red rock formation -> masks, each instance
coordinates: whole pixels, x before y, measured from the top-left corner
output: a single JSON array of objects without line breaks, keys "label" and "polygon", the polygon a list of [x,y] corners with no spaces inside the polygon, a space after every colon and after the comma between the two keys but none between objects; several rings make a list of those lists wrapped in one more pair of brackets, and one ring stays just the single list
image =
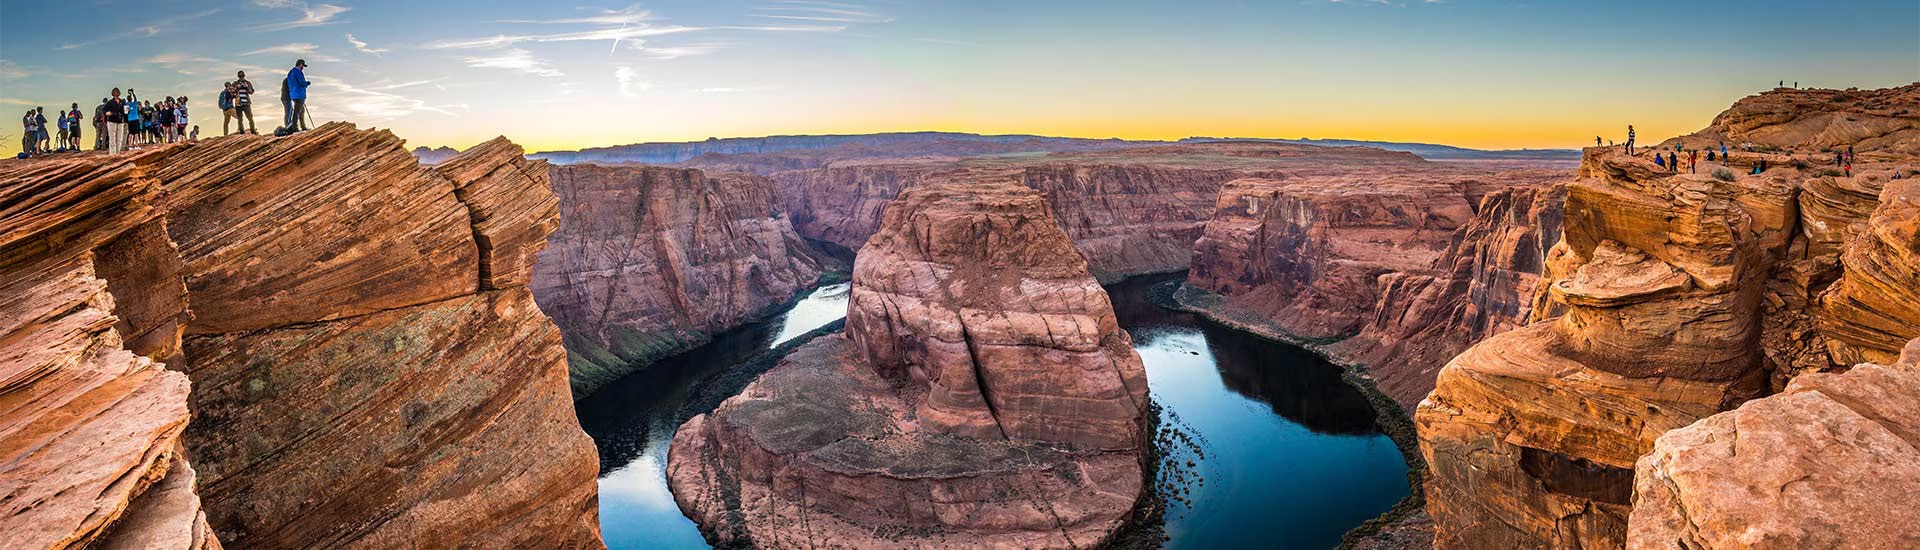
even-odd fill
[{"label": "red rock formation", "polygon": [[867,242],[856,264],[847,333],[810,342],[712,413],[693,418],[676,433],[669,466],[670,479],[681,508],[717,542],[786,548],[825,543],[857,547],[889,546],[1098,547],[1125,521],[1142,488],[1142,429],[1147,391],[1143,367],[1099,286],[1038,194],[1013,184],[1007,174],[989,174],[979,183],[938,183],[910,189],[887,209],[883,230]]},{"label": "red rock formation", "polygon": [[144,270],[163,269],[173,252],[153,205],[158,188],[130,163],[87,160],[0,163],[0,295],[0,517],[0,535],[12,546],[26,548],[216,548],[193,488],[193,471],[179,445],[188,421],[188,377],[165,369],[149,356],[171,359],[179,351],[178,315],[185,310],[176,280],[138,278]]},{"label": "red rock formation", "polygon": [[1035,158],[920,159],[900,161],[855,160],[834,162],[822,169],[781,172],[774,176],[800,235],[856,250],[878,229],[883,206],[907,187],[965,172],[1005,172],[1047,195],[1054,212],[1098,278],[1106,282],[1133,275],[1181,270],[1189,264],[1192,244],[1213,212],[1218,191],[1225,182],[1242,177],[1297,177],[1343,173],[1375,167],[1432,167],[1411,154],[1356,147],[1325,147],[1249,142],[1245,143],[1213,143],[1054,154]]},{"label": "red rock formation", "polygon": [[[1917,391],[1907,375],[1868,365],[1846,375],[1822,374],[1862,359],[1889,362],[1896,347],[1920,334],[1914,312],[1915,193],[1880,160],[1910,157],[1911,124],[1889,112],[1920,106],[1920,86],[1871,92],[1777,92],[1742,101],[1707,130],[1662,145],[1705,148],[1724,138],[1759,142],[1755,151],[1738,150],[1728,164],[1738,168],[1767,160],[1773,168],[1760,175],[1737,175],[1716,159],[1699,174],[1677,174],[1615,150],[1591,149],[1567,198],[1565,239],[1548,257],[1548,306],[1562,316],[1488,339],[1452,360],[1416,417],[1429,466],[1428,503],[1442,548],[1521,547],[1768,548],[1911,545],[1915,535],[1902,519],[1884,519],[1844,492],[1913,494],[1907,477],[1920,469],[1900,411]],[[1851,178],[1816,166],[1836,138],[1873,152]],[[1781,385],[1786,392],[1721,413]],[[1863,105],[1870,100],[1906,102],[1890,107]],[[1835,517],[1858,523],[1836,528]]]},{"label": "red rock formation", "polygon": [[1754,401],[1661,436],[1637,467],[1628,548],[1651,550],[1677,547],[1707,549],[1908,548],[1920,545],[1920,527],[1905,504],[1920,493],[1920,340],[1912,341],[1899,365],[1862,364],[1843,374],[1811,373],[1794,378],[1783,393]]},{"label": "red rock formation", "polygon": [[[36,482],[17,496],[65,484],[94,504],[17,500],[17,515],[54,514],[23,523],[38,533],[72,533],[47,545],[60,546],[94,539],[117,517],[122,528],[101,546],[209,546],[209,521],[225,541],[240,547],[474,545],[597,547],[594,453],[572,414],[559,333],[537,309],[523,282],[555,213],[542,164],[524,161],[518,148],[500,139],[444,164],[443,172],[421,169],[392,134],[335,123],[289,138],[238,136],[156,148],[131,157],[86,156],[21,180],[24,203],[69,216],[27,215],[12,236],[46,259],[19,281],[39,287],[7,311],[43,310],[16,326],[63,333],[51,356],[18,380],[21,389],[42,394],[0,414],[0,422],[25,421],[42,408],[83,407],[59,414],[72,428],[43,420],[24,423],[16,452],[95,457],[73,465],[27,462]],[[170,361],[166,372],[135,353]],[[524,461],[526,449],[541,449],[542,461]],[[189,398],[196,418],[185,422]]]},{"label": "red rock formation", "polygon": [[560,326],[568,346],[573,393],[581,395],[653,361],[698,346],[715,334],[760,318],[814,284],[823,272],[823,263],[794,232],[767,179],[739,174],[706,175],[695,169],[570,165],[551,168],[554,192],[560,196],[561,224],[533,271],[533,291],[542,309]]}]

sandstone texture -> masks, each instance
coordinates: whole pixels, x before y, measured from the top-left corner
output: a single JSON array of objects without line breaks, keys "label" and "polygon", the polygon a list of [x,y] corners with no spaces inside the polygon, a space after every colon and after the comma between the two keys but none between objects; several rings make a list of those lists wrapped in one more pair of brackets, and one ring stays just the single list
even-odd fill
[{"label": "sandstone texture", "polygon": [[[24,461],[37,481],[16,496],[70,483],[63,493],[92,503],[15,499],[16,514],[49,514],[48,519],[18,523],[44,533],[70,532],[44,546],[211,547],[217,538],[234,547],[598,547],[594,450],[573,417],[559,332],[537,308],[524,282],[557,212],[543,167],[506,140],[492,141],[432,169],[421,168],[393,134],[336,123],[290,137],[237,136],[152,148],[127,157],[85,156],[61,163],[6,164],[44,173],[18,178],[33,208],[6,234],[35,253],[29,277],[4,279],[32,284],[10,311],[30,312],[18,326],[60,337],[24,341],[49,344],[8,387],[24,390],[0,419],[24,429],[12,448],[62,457],[58,464]],[[120,448],[59,451],[63,434],[86,434],[71,444]],[[53,416],[72,428],[33,416],[76,406]]]},{"label": "sandstone texture", "polygon": [[1480,338],[1522,325],[1529,314],[1547,248],[1559,237],[1562,174],[1548,170],[1485,171],[1437,164],[1394,170],[1367,169],[1336,176],[1238,179],[1224,187],[1195,251],[1185,291],[1190,305],[1323,351],[1342,363],[1367,365],[1382,390],[1409,409],[1431,389],[1435,373],[1446,360]]},{"label": "sandstone texture", "polygon": [[1107,296],[1040,195],[1009,174],[977,175],[913,187],[887,207],[881,231],[865,243],[855,267],[847,332],[809,342],[712,413],[692,418],[675,434],[668,473],[680,507],[718,544],[769,546],[1098,548],[1123,525],[1141,494],[1147,388],[1144,370],[1126,332],[1119,329]]},{"label": "sandstone texture", "polygon": [[1337,174],[1373,167],[1418,167],[1434,165],[1413,155],[1359,147],[1337,148],[1251,142],[1193,144],[1050,154],[1042,156],[891,160],[858,159],[832,162],[823,168],[780,172],[773,175],[801,236],[856,250],[879,229],[883,207],[904,189],[923,183],[981,174],[1015,179],[1047,196],[1056,220],[1064,227],[1098,279],[1109,282],[1133,275],[1177,271],[1190,265],[1192,245],[1213,213],[1219,191],[1226,182],[1245,177],[1279,178]]},{"label": "sandstone texture", "polygon": [[[655,360],[699,346],[715,334],[758,319],[812,287],[829,265],[795,233],[768,179],[744,174],[708,175],[698,170],[579,164],[551,168],[552,189],[560,201],[561,223],[534,268],[532,288],[537,302],[562,330],[570,356],[570,374],[574,395],[581,395]],[[456,159],[435,169],[446,170],[460,161]]]},{"label": "sandstone texture", "polygon": [[[1484,340],[1452,360],[1416,414],[1422,450],[1432,471],[1426,491],[1438,547],[1723,548],[1910,547],[1911,522],[1876,502],[1911,500],[1916,463],[1908,409],[1917,394],[1910,370],[1855,362],[1892,363],[1901,345],[1920,335],[1915,322],[1914,237],[1917,211],[1903,166],[1912,163],[1909,108],[1920,110],[1920,86],[1867,92],[1777,91],[1743,100],[1707,129],[1657,147],[1707,150],[1729,141],[1730,157],[1675,171],[1653,165],[1647,150],[1631,157],[1617,148],[1590,149],[1565,197],[1563,239],[1546,255],[1544,292],[1536,299],[1534,324]],[[1833,165],[1834,146],[1858,148],[1851,176]]]},{"label": "sandstone texture", "polygon": [[[63,159],[55,162],[0,163],[0,516],[0,537],[18,548],[220,548],[207,525],[193,486],[194,473],[180,444],[189,420],[187,377],[154,361],[154,355],[167,360],[179,351],[180,331],[152,328],[179,319],[184,307],[179,280],[137,278],[137,274],[173,253],[157,211],[158,187],[131,163]],[[129,318],[154,325],[133,330]]]},{"label": "sandstone texture", "polygon": [[1920,340],[1915,340],[1899,365],[1861,364],[1842,374],[1813,372],[1793,379],[1785,391],[1663,435],[1637,466],[1628,547],[1639,549],[1695,548],[1704,549],[1904,548],[1920,546],[1920,527],[1906,503],[1920,493]]}]

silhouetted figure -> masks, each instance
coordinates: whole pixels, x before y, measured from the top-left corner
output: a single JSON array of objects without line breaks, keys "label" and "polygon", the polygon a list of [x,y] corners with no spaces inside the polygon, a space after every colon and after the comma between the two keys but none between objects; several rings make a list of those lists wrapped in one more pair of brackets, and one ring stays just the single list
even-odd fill
[{"label": "silhouetted figure", "polygon": [[1628,135],[1625,147],[1627,155],[1632,155],[1636,137],[1635,128],[1631,125],[1628,126]]},{"label": "silhouetted figure", "polygon": [[1677,154],[1670,152],[1668,155],[1668,165],[1671,172],[1677,173],[1678,169],[1678,163]]}]

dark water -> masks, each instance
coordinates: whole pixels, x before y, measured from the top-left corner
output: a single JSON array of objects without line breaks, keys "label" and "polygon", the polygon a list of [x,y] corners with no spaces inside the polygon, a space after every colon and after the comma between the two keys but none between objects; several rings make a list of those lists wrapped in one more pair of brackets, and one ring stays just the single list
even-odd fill
[{"label": "dark water", "polygon": [[[1375,427],[1373,411],[1362,394],[1342,382],[1339,369],[1302,350],[1217,327],[1191,315],[1163,310],[1146,298],[1151,286],[1177,277],[1137,278],[1108,288],[1122,326],[1130,331],[1147,368],[1154,398],[1163,408],[1162,423],[1180,434],[1163,459],[1163,472],[1181,492],[1167,504],[1167,548],[1332,548],[1345,531],[1385,511],[1408,493],[1405,464],[1394,444]],[[713,406],[725,391],[737,391],[738,365],[780,342],[841,318],[846,304],[845,284],[818,290],[785,315],[725,335],[705,346],[613,383],[576,405],[581,421],[598,446],[602,461],[600,508],[603,534],[610,548],[707,548],[693,523],[681,516],[666,486],[664,468],[673,429],[687,417]]]}]

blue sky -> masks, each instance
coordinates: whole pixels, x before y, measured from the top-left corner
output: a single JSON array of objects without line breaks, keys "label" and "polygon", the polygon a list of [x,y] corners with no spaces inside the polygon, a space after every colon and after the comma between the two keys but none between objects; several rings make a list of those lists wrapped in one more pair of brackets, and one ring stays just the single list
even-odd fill
[{"label": "blue sky", "polygon": [[[364,2],[353,0],[104,1],[8,2],[0,5],[0,110],[96,102],[111,86],[138,88],[144,98],[193,95],[203,134],[219,133],[214,101],[221,83],[242,69],[270,95],[295,57],[309,60],[315,118],[389,128],[416,145],[463,147],[502,133],[536,150],[648,141],[795,133],[840,133],[923,129],[1136,138],[1176,138],[1195,135],[1393,139],[1483,147],[1576,146],[1633,122],[1652,138],[1696,130],[1732,101],[1783,80],[1824,87],[1883,87],[1920,81],[1920,3],[1913,0],[1804,1],[1287,1],[722,0],[630,3],[463,1]],[[277,122],[279,106],[269,98],[257,118]]]}]

